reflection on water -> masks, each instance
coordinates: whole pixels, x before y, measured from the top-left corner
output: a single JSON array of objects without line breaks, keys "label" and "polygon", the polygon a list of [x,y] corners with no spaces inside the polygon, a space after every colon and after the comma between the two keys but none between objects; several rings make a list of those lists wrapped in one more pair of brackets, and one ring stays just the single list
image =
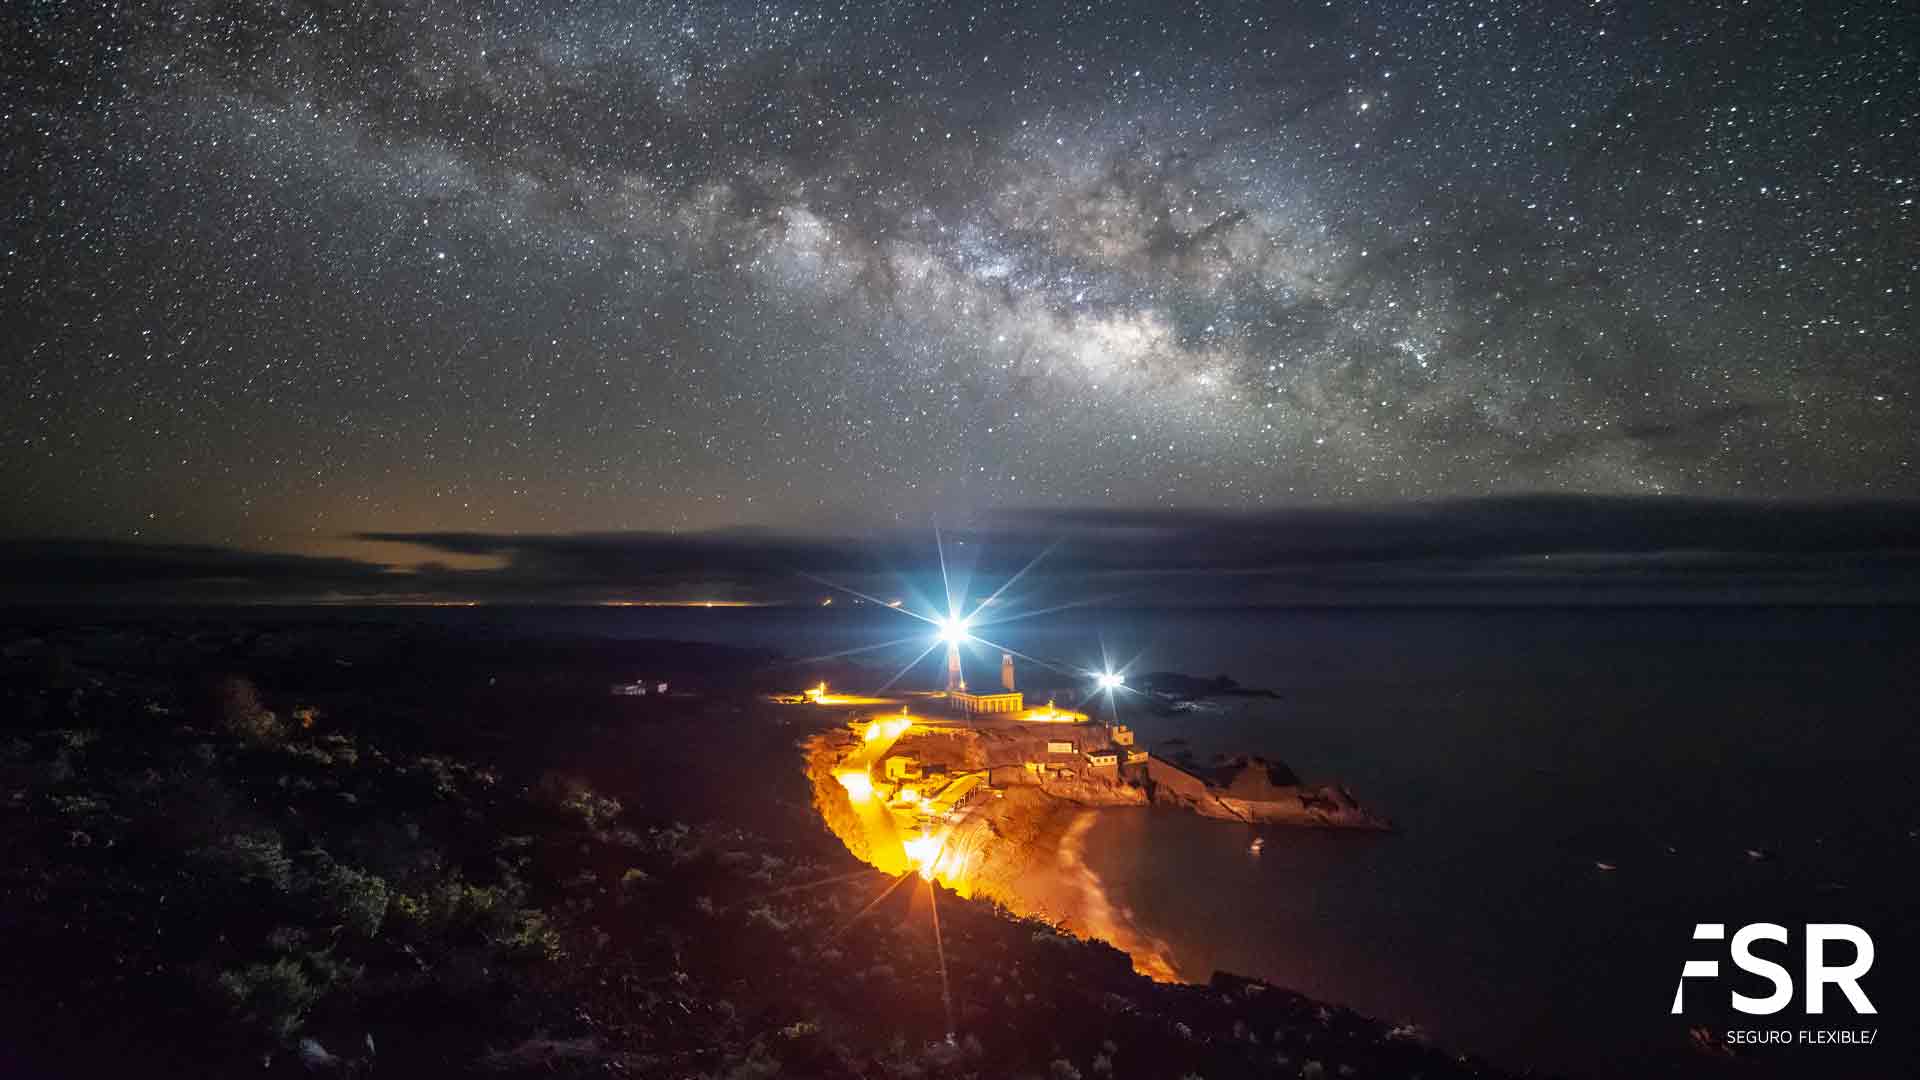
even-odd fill
[{"label": "reflection on water", "polygon": [[1136,971],[1160,981],[1192,981],[1194,974],[1179,969],[1166,942],[1143,930],[1129,907],[1115,904],[1100,880],[1085,863],[1086,838],[1100,817],[1100,811],[1089,810],[1078,813],[1063,835],[1057,856],[1055,883],[1067,893],[1060,898],[1062,918],[1075,933],[1105,940],[1128,954]]}]

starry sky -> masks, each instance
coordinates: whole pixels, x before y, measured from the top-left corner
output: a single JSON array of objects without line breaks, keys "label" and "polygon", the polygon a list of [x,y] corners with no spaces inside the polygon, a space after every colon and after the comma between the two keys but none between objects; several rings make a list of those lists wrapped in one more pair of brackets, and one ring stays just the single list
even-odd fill
[{"label": "starry sky", "polygon": [[498,552],[413,543],[418,534],[688,533],[753,526],[797,533],[954,525],[1018,509],[1247,512],[1531,495],[1762,500],[1916,496],[1916,273],[1920,259],[1920,41],[1911,12],[1891,3],[748,4],[746,3],[21,3],[0,17],[1,534],[408,562],[497,565]]}]

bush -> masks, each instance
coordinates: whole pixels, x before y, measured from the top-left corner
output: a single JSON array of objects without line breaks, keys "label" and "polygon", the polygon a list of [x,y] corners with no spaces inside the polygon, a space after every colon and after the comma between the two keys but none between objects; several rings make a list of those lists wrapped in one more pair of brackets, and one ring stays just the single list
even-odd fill
[{"label": "bush", "polygon": [[301,888],[320,904],[322,918],[337,922],[362,938],[372,939],[377,935],[388,911],[391,890],[385,880],[379,876],[335,861],[324,851],[311,852],[315,862],[314,868],[302,876]]},{"label": "bush", "polygon": [[221,727],[232,735],[252,743],[278,743],[286,737],[286,727],[274,713],[266,709],[253,682],[245,677],[229,675],[217,681],[213,689],[216,718]]},{"label": "bush", "polygon": [[618,800],[598,794],[581,778],[550,772],[543,775],[533,794],[537,803],[576,820],[589,830],[599,830],[611,825],[624,809]]},{"label": "bush", "polygon": [[558,950],[558,937],[538,910],[526,907],[526,888],[519,880],[508,875],[500,884],[488,886],[473,885],[453,876],[420,891],[394,894],[389,909],[397,930],[402,929],[420,939],[474,937],[497,946],[545,954]]},{"label": "bush", "polygon": [[540,910],[523,908],[515,911],[509,932],[497,939],[496,943],[511,953],[549,961],[559,960],[565,955],[560,932],[554,927],[546,914]]},{"label": "bush", "polygon": [[231,886],[261,883],[283,893],[291,887],[292,862],[284,852],[280,838],[269,832],[229,836],[217,844],[193,850],[192,856],[210,875],[210,883],[216,886]]},{"label": "bush", "polygon": [[219,985],[242,1020],[280,1042],[287,1042],[300,1029],[307,1013],[325,994],[326,990],[309,979],[301,961],[292,957],[284,957],[269,964],[255,964],[242,969],[223,972],[219,977]]}]

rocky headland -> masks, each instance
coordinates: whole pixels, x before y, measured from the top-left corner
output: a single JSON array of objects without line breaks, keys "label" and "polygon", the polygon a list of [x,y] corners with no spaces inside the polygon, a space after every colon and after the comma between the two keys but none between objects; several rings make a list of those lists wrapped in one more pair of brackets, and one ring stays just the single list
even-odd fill
[{"label": "rocky headland", "polygon": [[[1285,763],[1245,755],[1204,767],[1165,759],[1135,747],[1128,728],[1083,719],[1079,722],[975,721],[868,714],[806,740],[807,770],[822,819],[856,857],[892,875],[916,870],[963,895],[986,897],[1018,914],[1044,918],[1071,932],[1108,941],[1128,954],[1139,972],[1164,982],[1186,979],[1165,947],[1107,902],[1099,882],[1079,859],[1079,844],[1098,809],[1162,807],[1245,824],[1380,830],[1392,827],[1337,784],[1305,784]],[[953,806],[928,797],[964,782],[971,784],[967,800]]]},{"label": "rocky headland", "polygon": [[1244,754],[1203,770],[1150,758],[1147,782],[1153,804],[1185,809],[1205,817],[1256,824],[1391,830],[1392,822],[1361,805],[1344,786],[1337,783],[1305,784],[1283,763]]}]

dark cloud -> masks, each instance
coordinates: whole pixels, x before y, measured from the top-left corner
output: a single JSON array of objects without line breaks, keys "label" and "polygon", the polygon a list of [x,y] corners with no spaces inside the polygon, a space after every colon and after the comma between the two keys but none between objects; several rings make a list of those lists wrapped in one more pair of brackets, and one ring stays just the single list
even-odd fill
[{"label": "dark cloud", "polygon": [[397,574],[384,567],[345,558],[322,558],[255,552],[203,545],[164,545],[78,539],[0,541],[0,597],[43,601],[111,599],[115,597],[161,597],[171,599],[211,599],[304,594],[319,590],[345,589],[375,595],[385,592],[401,592],[413,576]]},{"label": "dark cloud", "polygon": [[[1139,604],[1430,601],[1674,600],[1920,602],[1920,503],[1890,502],[1776,504],[1704,500],[1534,497],[1261,513],[1065,510],[1002,515],[943,536],[948,561],[976,592],[991,589],[1033,564],[1020,589],[1036,605],[1070,599]],[[12,599],[210,598],[457,599],[572,602],[622,598],[731,598],[812,603],[836,584],[898,596],[904,584],[937,594],[927,575],[937,561],[932,533],[899,530],[840,535],[729,530],[702,534],[513,535],[473,533],[376,533],[358,539],[414,545],[448,557],[495,556],[504,562],[498,570],[456,570],[434,565],[404,574],[354,560],[269,556],[217,548],[82,542],[17,542],[0,545],[0,579]]]},{"label": "dark cloud", "polygon": [[[1912,602],[1920,597],[1920,503],[1888,502],[1779,504],[1708,500],[1578,497],[1514,497],[1408,505],[1268,512],[1058,510],[999,514],[977,527],[947,532],[948,554],[989,589],[1039,559],[1027,583],[1059,596],[1098,596],[1133,603],[1425,600],[1443,600],[1472,592],[1487,600],[1592,599],[1610,589],[1633,601],[1820,599]],[[889,579],[922,578],[934,560],[930,534],[891,532],[852,537],[736,533],[716,536],[612,535],[553,537],[381,534],[370,539],[416,543],[452,553],[505,555],[515,573],[570,584],[622,585],[682,577],[723,580],[783,598],[814,595],[822,578],[882,590]]]}]

